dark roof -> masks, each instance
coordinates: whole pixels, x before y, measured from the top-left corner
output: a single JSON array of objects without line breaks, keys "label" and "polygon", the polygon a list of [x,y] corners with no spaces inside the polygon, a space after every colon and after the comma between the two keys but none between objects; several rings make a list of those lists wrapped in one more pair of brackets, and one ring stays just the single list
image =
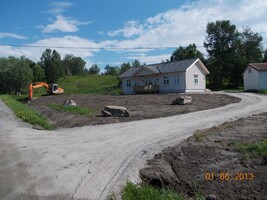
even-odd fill
[{"label": "dark roof", "polygon": [[[164,73],[179,72],[184,72],[191,66],[198,61],[202,62],[198,59],[187,59],[189,60],[184,60],[180,61],[170,62],[154,64],[142,66],[141,68],[139,67],[131,68],[127,71],[120,75],[119,78],[133,77],[137,72],[138,74],[138,70],[142,69],[143,67],[149,70],[154,72],[156,74]],[[209,73],[208,71],[202,63],[204,70],[205,71],[208,73]]]},{"label": "dark roof", "polygon": [[267,71],[267,62],[263,63],[253,63],[249,64],[249,66],[259,71]]}]

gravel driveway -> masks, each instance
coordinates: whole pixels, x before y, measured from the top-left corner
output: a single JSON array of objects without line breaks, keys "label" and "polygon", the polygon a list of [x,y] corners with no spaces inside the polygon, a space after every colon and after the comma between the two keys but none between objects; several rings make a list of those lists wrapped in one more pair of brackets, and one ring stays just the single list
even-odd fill
[{"label": "gravel driveway", "polygon": [[226,121],[230,121],[267,111],[267,96],[247,93],[233,93],[229,95],[241,98],[241,102],[210,110],[196,112],[170,117],[96,126],[90,126],[65,129],[61,129],[54,131],[41,131],[31,129],[31,126],[16,119],[8,108],[0,101],[0,198],[5,199],[80,199],[105,199],[111,192],[119,192],[122,186],[129,180],[135,182],[139,182],[139,169],[145,166],[146,160],[150,158],[156,153],[160,152],[164,148],[178,143],[193,134],[195,130],[207,128],[220,124]]}]

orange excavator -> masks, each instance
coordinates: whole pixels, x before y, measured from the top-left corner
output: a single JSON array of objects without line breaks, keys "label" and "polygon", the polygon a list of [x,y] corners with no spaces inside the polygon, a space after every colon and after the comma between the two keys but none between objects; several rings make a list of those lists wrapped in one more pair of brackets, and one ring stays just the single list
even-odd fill
[{"label": "orange excavator", "polygon": [[62,94],[64,93],[64,89],[60,87],[58,87],[58,84],[48,84],[44,82],[34,82],[29,85],[29,100],[32,100],[33,96],[33,90],[34,88],[38,88],[45,87],[48,94]]}]

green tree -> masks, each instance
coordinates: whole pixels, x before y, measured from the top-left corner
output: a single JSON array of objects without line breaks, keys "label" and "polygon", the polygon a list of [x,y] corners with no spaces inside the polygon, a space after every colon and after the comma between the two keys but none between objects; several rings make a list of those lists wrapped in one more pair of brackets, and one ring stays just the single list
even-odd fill
[{"label": "green tree", "polygon": [[93,64],[91,68],[89,69],[89,73],[92,74],[98,74],[100,71],[100,69],[98,65],[97,64]]},{"label": "green tree", "polygon": [[64,76],[64,69],[62,64],[60,55],[56,50],[46,49],[43,53],[41,57],[40,66],[44,69],[46,81],[49,83],[55,83],[60,77]]},{"label": "green tree", "polygon": [[120,66],[120,70],[119,74],[121,74],[125,72],[132,67],[131,66],[131,65],[128,61],[128,63],[124,63]]},{"label": "green tree", "polygon": [[208,23],[207,25],[206,34],[207,32],[206,41],[203,43],[206,49],[209,54],[210,58],[207,62],[212,62],[207,64],[211,73],[209,77],[211,85],[211,89],[217,90],[221,88],[223,84],[223,80],[229,80],[229,74],[236,70],[232,70],[236,67],[236,63],[238,62],[237,55],[239,53],[238,48],[240,48],[240,34],[236,28],[236,26],[231,24],[230,20],[222,20],[224,21],[219,21]]},{"label": "green tree", "polygon": [[267,48],[264,52],[264,55],[263,62],[267,62]]},{"label": "green tree", "polygon": [[33,72],[33,82],[40,82],[45,81],[45,75],[44,70],[39,64],[35,64],[32,68]]},{"label": "green tree", "polygon": [[66,54],[62,61],[64,69],[66,75],[80,75],[84,73],[86,63],[81,57],[77,57],[71,54]]},{"label": "green tree", "polygon": [[24,57],[18,58],[13,57],[10,57],[6,58],[1,58],[0,61],[0,78],[1,76],[0,83],[0,92],[3,93],[8,93],[20,91],[24,88],[28,86],[28,84],[32,81],[33,77],[33,72],[30,66],[29,65],[29,60]]},{"label": "green tree", "polygon": [[141,65],[139,61],[140,60],[135,59],[132,63],[132,67],[140,67]]},{"label": "green tree", "polygon": [[262,36],[257,33],[252,32],[250,28],[246,26],[240,34],[240,41],[237,42],[235,47],[236,47],[235,51],[232,54],[232,64],[233,64],[229,70],[229,86],[235,88],[236,88],[241,85],[243,81],[243,77],[242,75],[245,69],[249,63],[251,63],[262,62],[263,58],[262,53]]},{"label": "green tree", "polygon": [[105,75],[111,75],[118,76],[119,72],[120,72],[119,67],[115,66],[106,65],[105,69],[104,67],[105,71]]},{"label": "green tree", "polygon": [[253,63],[262,62],[263,58],[262,52],[263,50],[262,44],[261,43],[263,39],[262,36],[257,33],[254,33],[249,27],[245,27],[247,28],[244,28],[242,34],[241,32],[241,37],[242,47],[245,55],[244,55],[247,64],[249,63]]},{"label": "green tree", "polygon": [[[170,57],[171,62],[176,61],[188,59],[191,59],[198,58],[203,61],[204,59],[203,55],[197,48],[195,44],[189,44],[187,47],[183,47],[181,46],[175,50],[172,54],[171,59]],[[167,59],[166,62],[168,61]]]}]

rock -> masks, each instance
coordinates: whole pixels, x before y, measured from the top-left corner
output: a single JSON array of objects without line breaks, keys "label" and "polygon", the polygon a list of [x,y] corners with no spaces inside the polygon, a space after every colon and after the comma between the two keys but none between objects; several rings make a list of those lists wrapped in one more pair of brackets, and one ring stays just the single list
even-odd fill
[{"label": "rock", "polygon": [[68,106],[77,106],[75,101],[73,100],[65,100],[63,104],[61,105]]},{"label": "rock", "polygon": [[111,113],[105,110],[102,110],[102,113],[104,117],[111,117],[113,115]]},{"label": "rock", "polygon": [[208,200],[216,200],[217,199],[216,195],[212,194],[209,194],[207,198],[205,199]]},{"label": "rock", "polygon": [[181,96],[176,99],[172,101],[172,105],[183,105],[192,103],[192,97],[190,96]]},{"label": "rock", "polygon": [[45,128],[41,127],[43,126],[37,125],[33,125],[32,128],[38,130],[45,130]]},{"label": "rock", "polygon": [[130,115],[129,111],[124,107],[116,106],[105,106],[105,107],[102,111],[103,116],[110,116],[111,113],[111,116],[116,117],[129,117]]}]

